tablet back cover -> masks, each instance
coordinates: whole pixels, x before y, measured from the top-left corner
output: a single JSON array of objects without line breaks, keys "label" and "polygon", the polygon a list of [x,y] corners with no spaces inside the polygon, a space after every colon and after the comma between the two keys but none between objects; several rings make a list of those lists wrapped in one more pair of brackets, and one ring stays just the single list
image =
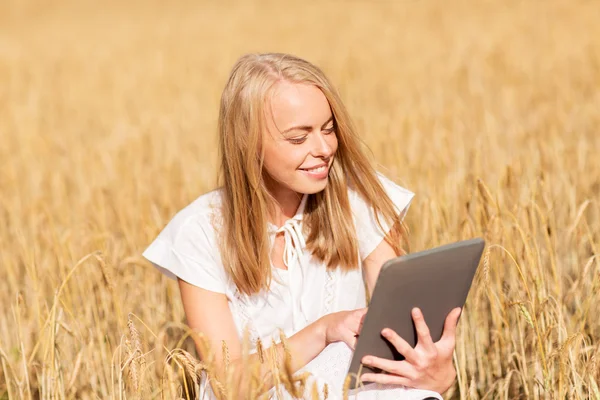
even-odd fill
[{"label": "tablet back cover", "polygon": [[[467,296],[484,248],[484,239],[478,238],[459,242],[412,254],[395,258],[385,263],[377,280],[371,301],[349,370],[349,374],[358,374],[362,356],[371,355],[387,359],[404,360],[403,356],[396,351],[393,345],[381,336],[381,331],[386,327],[391,328],[414,347],[417,341],[416,331],[411,316],[411,309],[418,306],[422,311],[434,342],[441,338],[445,319],[452,309],[463,306]],[[379,371],[363,366],[361,373]],[[353,375],[350,388],[355,388],[356,382]]]}]

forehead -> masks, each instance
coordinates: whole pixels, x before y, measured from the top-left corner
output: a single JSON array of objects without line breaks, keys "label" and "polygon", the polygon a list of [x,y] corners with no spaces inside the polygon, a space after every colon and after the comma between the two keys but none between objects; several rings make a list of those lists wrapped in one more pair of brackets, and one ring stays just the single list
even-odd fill
[{"label": "forehead", "polygon": [[317,87],[313,85],[301,83],[279,82],[273,88],[272,94],[267,101],[267,115],[275,124],[277,129],[282,131],[293,126],[301,125],[312,126],[319,126],[332,116],[330,106],[323,92]]}]

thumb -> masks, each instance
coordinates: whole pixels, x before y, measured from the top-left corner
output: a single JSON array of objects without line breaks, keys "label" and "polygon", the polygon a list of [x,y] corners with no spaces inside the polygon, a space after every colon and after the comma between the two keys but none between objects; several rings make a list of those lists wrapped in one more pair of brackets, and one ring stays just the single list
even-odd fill
[{"label": "thumb", "polygon": [[363,308],[354,310],[353,317],[355,318],[354,321],[359,323],[356,326],[356,333],[360,333],[368,308]]},{"label": "thumb", "polygon": [[352,351],[354,351],[357,341],[357,337],[350,331],[346,331],[346,332],[343,337],[343,341],[350,347]]},{"label": "thumb", "polygon": [[361,316],[358,329],[358,334],[361,331],[364,324],[365,319],[366,315],[366,310],[368,309],[365,309],[365,311]]},{"label": "thumb", "polygon": [[454,344],[458,321],[461,314],[462,310],[461,308],[454,308],[448,315],[445,320],[443,332],[442,339],[449,340]]},{"label": "thumb", "polygon": [[360,318],[364,318],[368,310],[368,307],[364,307],[366,308],[357,309],[356,312]]}]

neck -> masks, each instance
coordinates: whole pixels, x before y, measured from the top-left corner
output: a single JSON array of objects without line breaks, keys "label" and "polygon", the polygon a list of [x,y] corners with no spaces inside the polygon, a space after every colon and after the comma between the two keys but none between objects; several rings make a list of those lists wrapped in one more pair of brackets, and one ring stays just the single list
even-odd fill
[{"label": "neck", "polygon": [[284,188],[279,184],[276,185],[270,184],[266,186],[274,200],[274,201],[271,205],[269,212],[269,218],[270,222],[279,227],[283,225],[286,221],[295,215],[301,202],[303,195],[288,188]]}]

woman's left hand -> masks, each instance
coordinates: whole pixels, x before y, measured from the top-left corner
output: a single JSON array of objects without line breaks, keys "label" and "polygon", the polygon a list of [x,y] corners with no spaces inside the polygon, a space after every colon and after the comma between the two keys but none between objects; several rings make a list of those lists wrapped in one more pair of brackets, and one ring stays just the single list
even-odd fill
[{"label": "woman's left hand", "polygon": [[420,310],[416,308],[411,311],[417,333],[417,345],[413,348],[393,330],[387,328],[382,331],[382,335],[395,347],[397,351],[406,358],[402,361],[390,360],[372,356],[363,356],[362,363],[370,367],[375,367],[387,373],[366,373],[361,375],[361,381],[366,382],[374,382],[384,384],[394,384],[414,388],[431,390],[442,393],[449,389],[456,377],[456,373],[453,363],[453,353],[455,346],[456,327],[461,312],[460,308],[453,309],[446,318],[442,337],[438,342],[434,343],[431,337],[429,329]]}]

